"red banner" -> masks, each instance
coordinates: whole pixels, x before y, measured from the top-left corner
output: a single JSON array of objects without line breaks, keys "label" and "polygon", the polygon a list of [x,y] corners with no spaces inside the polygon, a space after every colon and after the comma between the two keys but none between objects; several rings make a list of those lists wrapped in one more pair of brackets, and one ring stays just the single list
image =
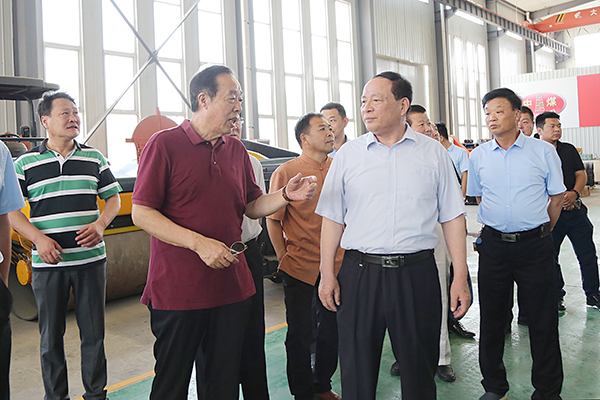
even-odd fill
[{"label": "red banner", "polygon": [[592,75],[577,76],[579,112],[579,127],[587,127],[600,126],[600,110],[598,106],[598,96],[600,93],[600,74],[596,74]]}]

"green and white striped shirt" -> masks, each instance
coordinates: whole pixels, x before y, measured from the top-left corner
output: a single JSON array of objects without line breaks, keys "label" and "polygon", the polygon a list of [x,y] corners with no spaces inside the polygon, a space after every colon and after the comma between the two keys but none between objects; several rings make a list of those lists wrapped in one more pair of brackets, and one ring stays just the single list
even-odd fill
[{"label": "green and white striped shirt", "polygon": [[37,147],[21,155],[15,162],[15,168],[23,195],[29,202],[31,208],[30,222],[43,233],[58,242],[64,250],[63,260],[55,265],[45,264],[39,256],[35,247],[32,253],[32,268],[45,268],[90,266],[106,261],[105,246],[103,241],[91,248],[78,246],[75,239],[77,231],[86,225],[97,220],[99,216],[97,197],[105,199],[122,191],[121,187],[112,174],[105,158],[99,151],[89,146],[77,143],[75,149],[64,158],[60,155],[48,149],[45,141]]}]

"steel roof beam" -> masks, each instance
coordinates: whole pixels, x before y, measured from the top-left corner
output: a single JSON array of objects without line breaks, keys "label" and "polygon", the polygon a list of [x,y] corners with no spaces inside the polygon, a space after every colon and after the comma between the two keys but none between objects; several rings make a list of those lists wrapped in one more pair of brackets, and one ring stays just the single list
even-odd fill
[{"label": "steel roof beam", "polygon": [[479,5],[466,0],[437,0],[442,4],[444,4],[475,16],[490,24],[514,33],[522,37],[535,43],[543,45],[557,53],[570,57],[570,47],[565,44],[510,20]]}]

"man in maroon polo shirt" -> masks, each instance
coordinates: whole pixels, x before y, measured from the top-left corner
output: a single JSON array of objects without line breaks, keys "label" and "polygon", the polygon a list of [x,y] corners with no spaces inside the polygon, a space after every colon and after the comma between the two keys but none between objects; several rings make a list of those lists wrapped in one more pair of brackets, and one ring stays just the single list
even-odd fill
[{"label": "man in maroon polo shirt", "polygon": [[241,224],[243,215],[256,219],[272,213],[294,200],[311,199],[315,194],[316,178],[296,176],[280,192],[264,195],[255,183],[250,161],[242,143],[229,135],[241,112],[242,91],[239,83],[229,68],[224,66],[211,66],[197,73],[189,83],[193,117],[177,127],[156,133],[148,142],[141,157],[133,199],[132,217],[135,224],[153,236],[147,284],[141,300],[151,311],[151,327],[156,339],[154,350],[156,364],[150,399],[187,400],[188,387],[195,355],[201,345],[206,357],[206,399],[237,400],[239,395],[239,365],[245,317],[249,306],[248,298],[256,291],[243,254],[233,255],[230,246],[241,240]]}]

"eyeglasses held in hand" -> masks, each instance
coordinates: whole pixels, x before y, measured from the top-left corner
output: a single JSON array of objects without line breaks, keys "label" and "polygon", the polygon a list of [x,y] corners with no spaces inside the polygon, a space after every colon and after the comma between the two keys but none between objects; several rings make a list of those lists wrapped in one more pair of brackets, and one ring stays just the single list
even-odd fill
[{"label": "eyeglasses held in hand", "polygon": [[232,244],[230,248],[230,251],[232,255],[238,255],[242,253],[247,249],[247,245],[242,242],[236,242]]}]

